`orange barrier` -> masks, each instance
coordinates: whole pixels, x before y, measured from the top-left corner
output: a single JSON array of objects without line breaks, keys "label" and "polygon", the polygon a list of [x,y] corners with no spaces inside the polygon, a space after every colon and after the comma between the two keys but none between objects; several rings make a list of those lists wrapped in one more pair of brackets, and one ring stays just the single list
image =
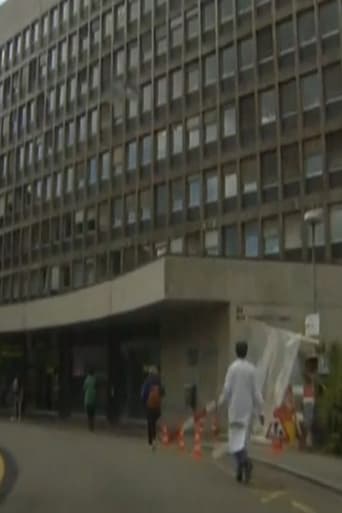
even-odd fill
[{"label": "orange barrier", "polygon": [[178,436],[178,447],[181,452],[184,452],[185,450],[185,445],[184,432],[183,428],[180,428]]}]

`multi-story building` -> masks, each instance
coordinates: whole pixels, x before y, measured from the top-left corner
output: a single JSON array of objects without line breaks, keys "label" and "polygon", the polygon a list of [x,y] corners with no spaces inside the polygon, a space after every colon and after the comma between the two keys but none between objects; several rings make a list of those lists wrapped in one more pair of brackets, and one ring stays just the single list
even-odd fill
[{"label": "multi-story building", "polygon": [[[323,207],[324,217],[316,228],[315,253],[320,260],[332,263],[342,258],[342,4],[340,0],[67,0],[10,0],[0,7],[0,296],[4,322],[3,332],[13,332],[22,345],[24,339],[25,356],[42,389],[51,381],[52,369],[60,368],[60,343],[46,343],[60,329],[73,325],[63,337],[75,340],[78,323],[128,313],[121,309],[100,312],[84,307],[108,286],[125,294],[124,280],[143,271],[129,272],[165,254],[287,261],[308,261],[313,241],[304,223],[304,211],[315,206]],[[99,345],[64,355],[72,370],[65,379],[75,383],[76,397],[85,361],[93,358],[104,369],[106,358],[98,349]],[[52,399],[39,392],[35,397],[36,407],[50,407]],[[121,322],[120,337],[135,337],[133,326]],[[155,277],[150,274],[151,282],[137,281],[136,286],[153,290]],[[160,327],[153,319],[146,336],[154,338]],[[80,339],[99,337],[98,331],[85,328]],[[82,314],[73,316],[71,311],[83,306]],[[128,371],[135,375],[134,357]],[[65,309],[65,318],[54,309]]]}]

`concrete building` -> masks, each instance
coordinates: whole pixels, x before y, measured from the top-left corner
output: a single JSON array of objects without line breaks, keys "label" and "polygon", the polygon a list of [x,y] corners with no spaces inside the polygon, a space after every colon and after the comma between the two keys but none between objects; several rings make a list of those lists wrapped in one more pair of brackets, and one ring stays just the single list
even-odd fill
[{"label": "concrete building", "polygon": [[[338,291],[327,286],[339,281],[342,250],[342,80],[341,57],[342,9],[340,0],[253,0],[60,0],[9,0],[0,7],[0,316],[3,403],[11,374],[21,365],[25,372],[30,405],[35,408],[67,411],[82,409],[82,381],[86,365],[93,361],[99,374],[99,408],[111,415],[141,416],[139,393],[145,365],[159,363],[169,391],[166,401],[183,404],[185,385],[200,381],[199,399],[203,400],[221,380],[230,340],[235,336],[234,308],[241,302],[254,312],[270,307],[271,317],[303,331],[303,314],[310,309],[310,269],[305,264],[311,257],[313,241],[304,223],[304,212],[311,207],[323,207],[324,216],[316,228],[315,253],[320,263],[319,284],[324,330],[328,337],[339,335]],[[196,337],[209,347],[196,350]],[[199,379],[211,367],[210,380]],[[176,378],[184,367],[183,379]]]}]

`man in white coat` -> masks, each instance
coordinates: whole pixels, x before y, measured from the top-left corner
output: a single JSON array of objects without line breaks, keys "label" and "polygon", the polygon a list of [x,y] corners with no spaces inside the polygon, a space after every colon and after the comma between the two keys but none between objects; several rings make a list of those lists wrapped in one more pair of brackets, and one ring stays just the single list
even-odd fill
[{"label": "man in white coat", "polygon": [[259,416],[261,422],[263,423],[263,399],[260,391],[257,385],[255,366],[246,360],[248,350],[248,346],[245,341],[241,341],[236,344],[236,352],[237,358],[234,362],[228,369],[225,380],[223,391],[221,397],[228,402],[229,447],[229,450],[235,457],[237,465],[237,479],[240,483],[243,479],[249,483],[252,471],[252,463],[248,456],[248,444],[250,437],[253,420],[255,415]]}]

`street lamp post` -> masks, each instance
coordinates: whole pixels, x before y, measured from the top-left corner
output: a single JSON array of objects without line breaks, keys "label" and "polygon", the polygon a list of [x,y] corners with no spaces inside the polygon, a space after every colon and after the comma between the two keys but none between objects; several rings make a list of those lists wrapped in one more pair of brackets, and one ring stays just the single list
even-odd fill
[{"label": "street lamp post", "polygon": [[313,313],[318,313],[317,288],[317,277],[316,254],[316,231],[317,225],[321,223],[323,219],[323,208],[318,208],[307,211],[304,216],[304,220],[311,230],[312,248],[312,293],[313,309]]}]

